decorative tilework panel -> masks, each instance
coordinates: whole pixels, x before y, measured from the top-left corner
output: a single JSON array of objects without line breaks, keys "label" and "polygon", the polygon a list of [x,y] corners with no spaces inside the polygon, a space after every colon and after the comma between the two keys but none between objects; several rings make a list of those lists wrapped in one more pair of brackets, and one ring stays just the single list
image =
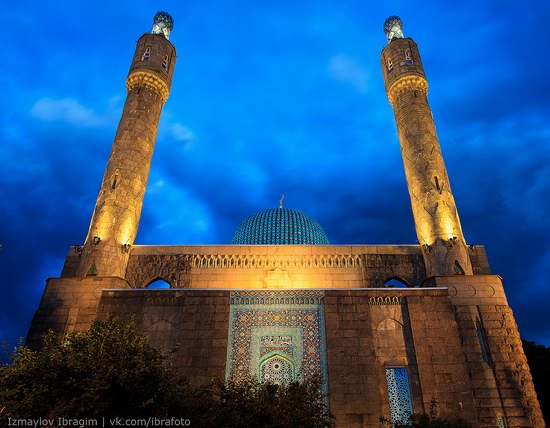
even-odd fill
[{"label": "decorative tilework panel", "polygon": [[230,312],[226,374],[227,379],[237,380],[251,376],[260,380],[270,379],[275,382],[280,382],[297,379],[309,379],[321,376],[326,390],[327,375],[323,299],[323,292],[312,290],[249,290],[230,292]]},{"label": "decorative tilework panel", "polygon": [[412,412],[412,403],[407,368],[386,368],[386,378],[387,382],[390,407],[390,413],[392,421],[395,425],[396,422],[407,423]]}]

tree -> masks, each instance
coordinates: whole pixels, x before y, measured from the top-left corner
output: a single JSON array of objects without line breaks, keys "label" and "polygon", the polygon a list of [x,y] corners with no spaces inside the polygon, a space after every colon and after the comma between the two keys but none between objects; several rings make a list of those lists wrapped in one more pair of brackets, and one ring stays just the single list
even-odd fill
[{"label": "tree", "polygon": [[15,418],[57,417],[70,415],[76,418],[81,417],[120,416],[125,417],[146,415],[152,411],[160,400],[159,387],[165,380],[164,359],[158,351],[149,347],[147,336],[137,331],[133,323],[123,324],[113,317],[106,320],[94,322],[87,332],[69,334],[63,341],[59,341],[53,333],[49,332],[44,336],[41,349],[34,351],[24,346],[18,346],[10,356],[12,363],[0,369],[0,400],[5,413]]},{"label": "tree", "polygon": [[249,380],[241,382],[224,382],[217,379],[207,385],[193,386],[180,374],[170,359],[148,345],[148,337],[137,330],[134,322],[124,323],[112,316],[104,321],[95,321],[87,332],[70,334],[61,342],[51,331],[44,336],[42,348],[35,351],[20,344],[9,356],[11,363],[0,366],[0,425],[7,425],[7,418],[35,419],[39,418],[106,419],[107,423],[114,417],[134,419],[152,417],[162,418],[177,417],[188,419],[192,425],[206,428],[251,426],[268,428],[285,427],[316,428],[332,426],[332,417],[322,399],[319,382],[296,382],[283,386]]}]

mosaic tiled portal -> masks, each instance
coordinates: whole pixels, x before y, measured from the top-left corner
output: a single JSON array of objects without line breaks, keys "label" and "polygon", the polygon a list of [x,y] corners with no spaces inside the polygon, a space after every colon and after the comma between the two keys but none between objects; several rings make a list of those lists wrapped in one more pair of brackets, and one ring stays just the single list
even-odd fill
[{"label": "mosaic tiled portal", "polygon": [[323,291],[298,290],[294,291],[249,290],[231,292],[231,297],[226,374],[226,379],[237,380],[252,376],[260,381],[269,380],[275,383],[287,383],[293,380],[311,379],[321,376],[325,391],[327,376],[323,300]]}]

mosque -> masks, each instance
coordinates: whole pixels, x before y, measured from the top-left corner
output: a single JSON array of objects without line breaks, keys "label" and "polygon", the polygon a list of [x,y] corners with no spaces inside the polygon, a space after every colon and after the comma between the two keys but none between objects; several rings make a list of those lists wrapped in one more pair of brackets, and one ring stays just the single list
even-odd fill
[{"label": "mosque", "polygon": [[[31,345],[39,343],[40,334],[51,328],[60,336],[88,328],[93,320],[114,312],[123,318],[134,316],[140,329],[148,333],[154,346],[167,350],[177,344],[176,363],[194,383],[207,382],[214,377],[236,380],[247,376],[280,383],[320,376],[337,427],[379,427],[379,416],[389,415],[394,422],[403,421],[412,412],[427,412],[431,399],[436,398],[442,415],[464,417],[477,427],[545,427],[512,311],[508,304],[500,276],[491,273],[484,248],[465,241],[427,98],[428,84],[416,42],[403,35],[401,19],[392,15],[383,25],[388,44],[381,52],[381,65],[388,99],[394,111],[419,245],[331,245],[321,225],[307,214],[282,205],[250,215],[236,230],[230,245],[139,246],[135,242],[162,107],[169,95],[177,54],[169,38],[174,23],[170,15],[161,11],[154,16],[152,31],[139,37],[126,82],[127,96],[84,245],[70,248],[60,278],[49,278],[26,341]],[[163,280],[169,288],[153,289],[148,285]]]}]

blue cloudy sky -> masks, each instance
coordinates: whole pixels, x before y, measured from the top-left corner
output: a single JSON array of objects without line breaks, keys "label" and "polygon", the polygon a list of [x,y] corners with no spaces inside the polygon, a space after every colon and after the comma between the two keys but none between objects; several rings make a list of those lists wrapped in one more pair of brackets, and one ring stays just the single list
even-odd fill
[{"label": "blue cloudy sky", "polygon": [[68,247],[84,239],[125,97],[125,79],[137,38],[150,28],[156,10],[171,11],[176,23],[171,39],[179,52],[172,92],[162,115],[137,244],[199,244],[228,243],[238,223],[257,210],[276,206],[284,191],[286,206],[303,210],[321,222],[333,244],[388,244],[417,243],[393,115],[385,95],[378,56],[385,43],[382,24],[391,13],[402,16],[406,35],[417,40],[430,84],[430,99],[467,242],[485,245],[494,272],[502,276],[523,337],[550,345],[549,317],[550,225],[550,102],[550,62],[545,25],[550,21],[550,1],[436,1],[282,0],[267,2],[244,0],[137,1],[1,1],[3,23],[0,112],[0,338],[13,342],[25,335],[44,288],[45,278],[59,276]]}]

